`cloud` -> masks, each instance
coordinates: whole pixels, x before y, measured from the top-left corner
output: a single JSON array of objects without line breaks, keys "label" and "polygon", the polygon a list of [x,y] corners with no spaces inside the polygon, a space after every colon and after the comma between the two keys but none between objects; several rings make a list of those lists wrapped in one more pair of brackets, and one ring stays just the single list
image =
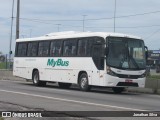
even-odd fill
[{"label": "cloud", "polygon": [[[114,16],[114,0],[21,0],[21,8],[20,17],[23,18],[33,19],[50,20],[54,20],[52,21],[44,21],[30,20],[20,19],[20,37],[24,36],[29,37],[40,36],[52,32],[57,32],[58,28],[56,24],[60,24],[60,31],[73,30],[78,31],[82,31],[82,27],[83,23],[82,21],[54,21],[55,20],[83,20],[83,15],[87,15],[84,19],[105,18],[109,18]],[[134,28],[128,28],[126,27],[145,26],[160,25],[159,21],[160,17],[160,13],[154,13],[156,14],[151,14],[140,16],[129,17],[123,18],[116,18],[116,27],[125,27],[123,28],[116,28],[116,32],[125,33],[136,35],[141,36],[139,37],[145,38],[150,35],[158,29],[159,29],[159,26],[148,27]],[[160,10],[159,8],[160,4],[160,1],[156,0],[117,0],[116,16],[122,16],[135,14],[139,13],[143,13]],[[8,34],[10,33],[11,12],[12,0],[2,0],[0,7],[0,34],[1,38],[0,43],[0,51],[3,51],[4,53],[8,53],[8,42],[7,42],[9,38]],[[89,21],[85,20],[86,31],[105,31],[113,32],[113,26],[114,24],[113,19],[103,19],[101,20]],[[149,45],[149,49],[159,49],[159,43],[160,45],[159,36],[159,32],[148,39],[145,40],[148,47]],[[13,33],[15,34],[15,19],[14,21]],[[15,6],[14,10],[14,16],[16,16],[16,6]],[[14,41],[12,46],[15,46]],[[15,5],[17,1],[15,0]],[[13,40],[14,40],[15,36],[14,35]],[[153,42],[158,43],[154,44]]]}]

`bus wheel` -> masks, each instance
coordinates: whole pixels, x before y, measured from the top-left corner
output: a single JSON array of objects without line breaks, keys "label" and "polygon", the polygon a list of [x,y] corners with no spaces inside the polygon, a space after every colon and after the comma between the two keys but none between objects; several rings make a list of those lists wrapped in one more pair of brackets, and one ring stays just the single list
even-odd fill
[{"label": "bus wheel", "polygon": [[122,87],[115,87],[111,89],[115,92],[113,93],[120,94],[121,93],[126,89]]},{"label": "bus wheel", "polygon": [[45,86],[46,84],[46,82],[44,81],[40,81],[39,78],[39,72],[36,70],[33,74],[33,79],[32,77],[33,83],[35,86]]},{"label": "bus wheel", "polygon": [[91,88],[91,86],[89,86],[88,81],[88,77],[86,73],[82,73],[79,78],[79,86],[82,91],[89,91]]},{"label": "bus wheel", "polygon": [[64,83],[58,82],[59,87],[62,88],[66,89],[71,88],[69,87],[73,84],[69,83]]}]

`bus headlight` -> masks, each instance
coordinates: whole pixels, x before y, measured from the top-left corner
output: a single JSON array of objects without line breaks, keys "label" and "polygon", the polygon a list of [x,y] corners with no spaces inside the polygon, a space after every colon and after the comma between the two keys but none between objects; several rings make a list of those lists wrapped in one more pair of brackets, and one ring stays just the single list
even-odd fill
[{"label": "bus headlight", "polygon": [[108,67],[107,68],[107,74],[111,75],[112,76],[116,76],[118,75],[114,72]]}]

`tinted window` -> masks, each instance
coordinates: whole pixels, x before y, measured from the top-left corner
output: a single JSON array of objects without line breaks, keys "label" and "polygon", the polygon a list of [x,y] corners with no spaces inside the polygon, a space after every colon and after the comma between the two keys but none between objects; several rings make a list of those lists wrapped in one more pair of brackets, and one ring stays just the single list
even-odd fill
[{"label": "tinted window", "polygon": [[33,43],[29,43],[28,46],[27,56],[37,56],[38,42],[31,42]]},{"label": "tinted window", "polygon": [[94,43],[94,38],[88,38],[87,53],[88,56],[92,56],[92,47]]},{"label": "tinted window", "polygon": [[39,42],[38,56],[48,56],[49,50],[49,43],[51,42],[48,41],[44,41],[46,42]]},{"label": "tinted window", "polygon": [[64,40],[63,51],[63,56],[76,56],[77,42],[77,40],[66,40],[65,42]]},{"label": "tinted window", "polygon": [[[88,38],[88,42],[87,55],[92,56],[93,56],[94,52],[93,54],[93,45],[98,45],[103,44],[104,46],[105,43],[104,38],[98,37],[90,37],[92,38]],[[99,51],[95,51],[99,53],[97,54],[99,54],[103,55],[104,54],[99,52]]]},{"label": "tinted window", "polygon": [[18,43],[17,54],[17,56],[26,56],[27,48],[27,43]]},{"label": "tinted window", "polygon": [[103,59],[104,53],[104,44],[94,44],[93,47],[93,51],[92,58],[94,62],[96,67],[100,70],[103,70],[104,68],[104,57]]},{"label": "tinted window", "polygon": [[78,50],[77,55],[80,56],[86,56],[87,54],[87,39],[80,39],[78,42]]},{"label": "tinted window", "polygon": [[62,41],[52,41],[51,44],[50,52],[50,56],[60,56],[61,54],[61,47]]}]

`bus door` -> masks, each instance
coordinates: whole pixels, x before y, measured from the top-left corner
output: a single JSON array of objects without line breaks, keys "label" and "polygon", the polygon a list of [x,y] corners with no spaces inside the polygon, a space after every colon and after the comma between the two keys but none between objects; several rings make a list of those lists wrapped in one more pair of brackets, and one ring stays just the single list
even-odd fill
[{"label": "bus door", "polygon": [[[93,67],[94,72],[93,70],[92,80],[92,84],[95,85],[99,85],[103,84],[104,69],[104,45],[103,43],[99,43],[97,44],[93,44],[92,49],[92,58],[95,65],[95,66]],[[94,69],[95,68],[96,66],[96,69]]]}]

